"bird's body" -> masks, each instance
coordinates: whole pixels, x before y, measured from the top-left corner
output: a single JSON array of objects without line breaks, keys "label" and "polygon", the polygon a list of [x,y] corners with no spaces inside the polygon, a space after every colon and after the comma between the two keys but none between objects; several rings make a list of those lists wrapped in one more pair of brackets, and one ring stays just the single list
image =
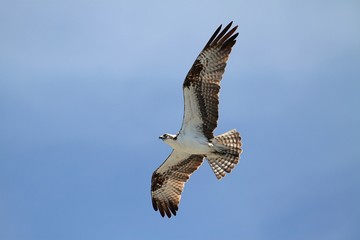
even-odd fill
[{"label": "bird's body", "polygon": [[217,29],[195,61],[192,67],[187,75],[183,84],[184,108],[184,114],[182,126],[180,130],[176,135],[170,134],[163,134],[160,138],[174,149],[162,165],[153,173],[152,178],[151,190],[152,194],[152,203],[155,210],[159,210],[162,216],[171,217],[171,214],[176,215],[182,192],[185,183],[193,172],[202,164],[204,158],[207,159],[217,178],[220,179],[232,170],[238,162],[242,151],[241,146],[241,139],[239,134],[236,130],[232,130],[218,136],[214,136],[213,131],[217,127],[220,81],[225,70],[226,62],[233,46],[235,44],[238,33],[235,33],[237,26],[228,31],[233,23],[229,23],[221,33],[221,26]]},{"label": "bird's body", "polygon": [[210,143],[208,139],[203,136],[199,134],[198,135],[196,130],[192,131],[187,131],[177,135],[174,138],[177,140],[169,139],[164,139],[164,142],[171,146],[173,149],[178,151],[187,153],[192,154],[206,155],[207,153],[211,152],[213,147],[212,143]]}]

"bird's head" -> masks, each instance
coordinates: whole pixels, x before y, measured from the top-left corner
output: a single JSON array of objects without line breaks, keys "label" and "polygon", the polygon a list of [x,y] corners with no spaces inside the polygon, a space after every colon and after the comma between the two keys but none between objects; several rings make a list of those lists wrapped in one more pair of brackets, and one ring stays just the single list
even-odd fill
[{"label": "bird's head", "polygon": [[160,136],[159,135],[159,139],[164,140],[162,141],[176,140],[176,135],[168,134],[166,133],[164,134]]}]

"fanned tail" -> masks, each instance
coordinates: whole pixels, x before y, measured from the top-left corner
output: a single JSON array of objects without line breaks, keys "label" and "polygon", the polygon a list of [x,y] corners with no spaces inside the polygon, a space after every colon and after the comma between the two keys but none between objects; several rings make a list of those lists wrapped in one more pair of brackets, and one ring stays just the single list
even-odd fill
[{"label": "fanned tail", "polygon": [[240,134],[234,129],[222,134],[217,136],[211,141],[214,145],[216,152],[212,154],[210,154],[206,157],[213,171],[218,179],[220,179],[226,175],[226,173],[230,173],[239,161],[242,151],[241,146],[242,145],[241,140]]}]

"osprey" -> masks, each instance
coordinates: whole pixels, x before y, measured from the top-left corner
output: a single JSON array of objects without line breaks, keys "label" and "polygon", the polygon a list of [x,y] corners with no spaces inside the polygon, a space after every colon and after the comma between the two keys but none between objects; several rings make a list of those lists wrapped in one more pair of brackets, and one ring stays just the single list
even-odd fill
[{"label": "osprey", "polygon": [[235,33],[237,26],[233,27],[229,32],[232,22],[231,22],[221,31],[222,25],[218,27],[197,58],[187,75],[183,83],[184,111],[182,127],[176,135],[168,134],[163,134],[159,138],[172,147],[173,151],[157,170],[152,174],[151,186],[152,204],[155,211],[159,210],[162,217],[166,215],[170,218],[172,214],[176,215],[182,192],[185,184],[193,172],[198,169],[205,157],[219,180],[232,170],[238,162],[242,151],[241,146],[241,138],[238,132],[234,129],[218,136],[214,136],[213,131],[217,126],[220,82],[226,66],[226,62],[233,47],[236,42],[237,33]]}]

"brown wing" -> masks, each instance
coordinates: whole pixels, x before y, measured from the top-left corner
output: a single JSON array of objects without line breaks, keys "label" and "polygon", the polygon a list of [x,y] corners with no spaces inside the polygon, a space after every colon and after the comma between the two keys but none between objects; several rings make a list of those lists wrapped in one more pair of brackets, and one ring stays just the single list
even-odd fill
[{"label": "brown wing", "polygon": [[209,139],[213,138],[213,130],[217,127],[219,98],[220,82],[226,66],[226,62],[233,47],[236,42],[237,33],[234,34],[238,26],[233,27],[229,32],[232,23],[231,21],[220,33],[221,26],[217,29],[195,61],[192,67],[187,75],[183,84],[184,98],[185,106],[183,123],[180,132],[188,128],[197,129],[201,130],[205,136]]},{"label": "brown wing", "polygon": [[152,204],[155,211],[159,210],[162,217],[166,215],[170,218],[172,213],[175,217],[181,197],[181,194],[183,190],[185,184],[189,178],[192,173],[199,168],[203,161],[203,156],[199,155],[191,155],[181,152],[173,151],[161,166],[153,173],[152,178],[151,184]]}]

